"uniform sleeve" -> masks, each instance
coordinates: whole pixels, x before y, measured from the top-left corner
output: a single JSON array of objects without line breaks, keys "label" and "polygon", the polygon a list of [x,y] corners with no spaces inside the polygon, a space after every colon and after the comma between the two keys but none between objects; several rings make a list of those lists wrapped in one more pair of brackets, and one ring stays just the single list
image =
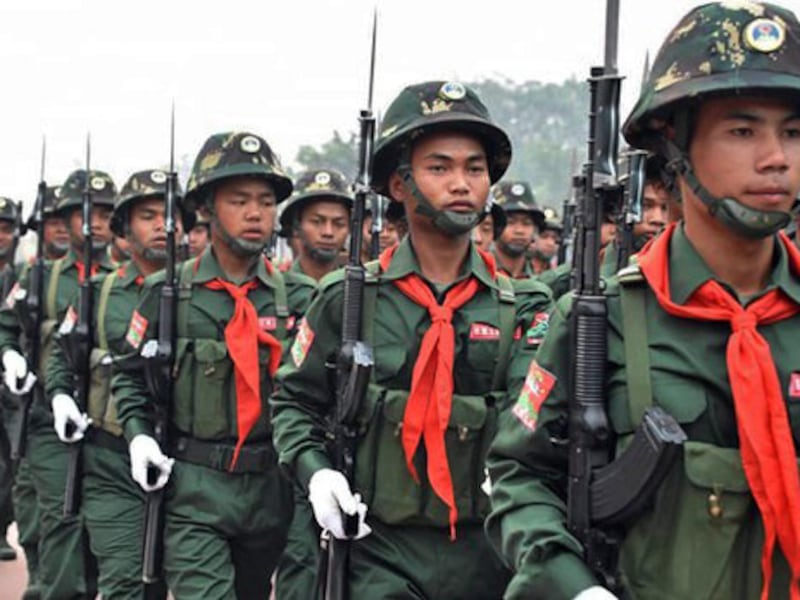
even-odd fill
[{"label": "uniform sleeve", "polygon": [[297,325],[306,313],[310,306],[317,290],[317,286],[315,281],[309,277],[301,276],[290,272],[282,274],[285,280],[287,292],[287,300],[290,314],[296,326],[287,331],[287,336],[284,342],[285,356],[292,344],[295,335],[297,331]]},{"label": "uniform sleeve", "polygon": [[142,362],[139,358],[139,353],[143,345],[149,340],[157,337],[158,325],[158,307],[161,282],[146,282],[139,303],[133,313],[123,345],[123,355],[116,358],[112,370],[111,388],[113,397],[117,403],[118,415],[127,441],[139,434],[153,435],[154,414],[152,400],[146,383]]},{"label": "uniform sleeve", "polygon": [[320,293],[312,303],[306,315],[298,326],[296,335],[286,359],[276,375],[276,388],[270,400],[271,416],[275,446],[279,453],[279,462],[305,487],[312,474],[319,468],[331,468],[331,462],[326,452],[325,433],[325,420],[334,400],[326,363],[334,359],[339,345],[342,304],[341,297],[342,285],[334,285]]},{"label": "uniform sleeve", "polygon": [[490,539],[515,573],[506,591],[505,599],[547,598],[551,600],[571,600],[577,593],[597,583],[589,569],[583,561],[581,543],[567,530],[565,501],[568,462],[567,433],[569,364],[570,354],[569,328],[566,314],[572,297],[566,297],[553,311],[548,333],[538,351],[536,360],[530,363],[522,389],[510,408],[501,414],[498,432],[490,449],[487,461],[492,483],[491,501],[493,506],[485,527]]},{"label": "uniform sleeve", "polygon": [[[53,340],[52,348],[45,367],[45,393],[48,400],[48,405],[53,396],[58,393],[63,393],[72,395],[74,389],[75,373],[63,347],[57,336]],[[73,309],[77,310],[78,300],[77,295],[74,295],[69,304]],[[71,312],[68,308],[67,315]],[[66,320],[70,316],[65,316]]]},{"label": "uniform sleeve", "polygon": [[516,308],[515,332],[510,361],[507,372],[507,388],[509,402],[515,401],[527,373],[528,367],[535,356],[548,330],[550,314],[554,306],[551,292],[547,286],[533,279],[526,280],[513,280],[515,288]]},{"label": "uniform sleeve", "polygon": [[[12,285],[12,289],[0,302],[0,357],[5,350],[12,349],[20,351],[20,338],[22,331],[19,313],[17,312],[21,307],[16,306],[16,301],[14,297],[16,291]],[[29,286],[29,277],[30,269],[26,272],[22,273],[17,282],[20,289],[28,290]]]}]

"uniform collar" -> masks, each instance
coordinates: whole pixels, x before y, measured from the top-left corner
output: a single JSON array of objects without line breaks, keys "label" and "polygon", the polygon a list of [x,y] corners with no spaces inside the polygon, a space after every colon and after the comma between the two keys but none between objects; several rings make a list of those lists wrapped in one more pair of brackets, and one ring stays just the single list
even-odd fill
[{"label": "uniform collar", "polygon": [[[405,236],[395,251],[388,269],[383,274],[384,278],[390,280],[398,279],[413,273],[418,275],[424,279],[416,255],[412,246],[410,236]],[[484,261],[478,252],[474,244],[470,242],[467,258],[455,283],[464,279],[470,275],[474,276],[486,286],[495,288],[496,284]]]},{"label": "uniform collar", "polygon": [[[685,304],[694,291],[708,280],[714,280],[737,296],[729,286],[717,278],[697,252],[685,234],[683,224],[676,228],[670,243],[670,257],[669,262],[670,284],[670,293],[673,301],[679,304]],[[748,303],[776,287],[780,289],[800,305],[800,278],[791,271],[786,250],[782,243],[776,238],[775,246],[776,250],[773,267],[767,287],[754,297],[748,299]]]},{"label": "uniform collar", "polygon": [[137,278],[142,278],[138,280],[141,282],[144,277],[132,259],[121,264],[117,270],[117,276],[120,283],[123,287],[127,287],[136,282]]},{"label": "uniform collar", "polygon": [[[205,250],[194,261],[195,274],[192,280],[199,284],[207,283],[217,278],[227,281],[231,281],[221,268],[213,251],[213,245],[209,244]],[[254,277],[261,281],[266,287],[275,288],[271,273],[267,269],[267,259],[261,256],[257,262]],[[245,282],[232,282],[240,285]]]}]

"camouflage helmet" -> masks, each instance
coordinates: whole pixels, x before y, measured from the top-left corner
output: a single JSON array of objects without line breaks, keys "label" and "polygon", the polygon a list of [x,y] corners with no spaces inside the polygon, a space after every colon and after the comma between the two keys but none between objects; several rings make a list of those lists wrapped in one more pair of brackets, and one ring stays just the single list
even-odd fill
[{"label": "camouflage helmet", "polygon": [[[110,223],[110,228],[113,234],[120,237],[124,237],[128,210],[133,202],[137,200],[160,198],[164,198],[166,194],[167,174],[164,170],[154,169],[141,171],[132,174],[123,186],[116,199]],[[179,182],[176,182],[176,208],[180,211],[182,192]]]},{"label": "camouflage helmet", "polygon": [[[45,192],[42,211],[44,220],[54,216],[56,206],[60,198],[60,186],[47,186]],[[26,222],[26,226],[27,230],[38,231],[38,225],[35,219],[35,214],[31,214]]]},{"label": "camouflage helmet", "polygon": [[18,228],[20,228],[22,224],[22,210],[21,203],[18,203],[7,197],[0,197],[0,220],[13,223]]},{"label": "camouflage helmet", "polygon": [[[58,200],[53,213],[62,213],[67,210],[82,206],[83,196],[86,189],[87,173],[83,168],[71,173],[60,189]],[[113,207],[117,192],[116,187],[111,177],[105,172],[98,170],[91,170],[88,180],[93,204]]]},{"label": "camouflage helmet", "polygon": [[188,181],[184,204],[187,210],[195,210],[197,206],[211,199],[204,197],[204,192],[210,191],[209,185],[231,177],[242,176],[254,176],[263,178],[273,185],[278,203],[287,198],[292,192],[292,182],[284,172],[277,156],[263,138],[248,132],[230,132],[211,135],[206,141],[197,156]]},{"label": "camouflage helmet", "polygon": [[314,169],[300,173],[296,180],[293,194],[284,206],[279,219],[281,230],[285,236],[291,230],[296,219],[298,219],[303,209],[315,200],[332,200],[342,204],[349,210],[353,207],[353,201],[346,178],[342,173],[334,169]]},{"label": "camouflage helmet", "polygon": [[535,197],[528,183],[523,181],[502,181],[491,188],[495,204],[503,209],[504,213],[524,212],[530,214],[534,221],[538,229],[541,229],[545,220],[545,215],[541,208],[536,204]]},{"label": "camouflage helmet", "polygon": [[375,149],[373,175],[374,189],[383,194],[388,194],[387,186],[389,177],[396,168],[403,148],[410,148],[407,143],[428,133],[438,130],[456,129],[471,132],[481,139],[486,149],[491,183],[498,181],[506,171],[511,159],[511,143],[506,133],[493,122],[487,108],[472,89],[458,82],[430,81],[406,87],[391,104],[383,117]]},{"label": "camouflage helmet", "polygon": [[660,151],[659,139],[663,129],[670,121],[676,107],[709,95],[740,94],[744,92],[766,92],[800,96],[800,24],[793,12],[775,5],[748,1],[707,3],[690,11],[670,33],[658,53],[638,101],[623,127],[624,136],[632,146]]}]

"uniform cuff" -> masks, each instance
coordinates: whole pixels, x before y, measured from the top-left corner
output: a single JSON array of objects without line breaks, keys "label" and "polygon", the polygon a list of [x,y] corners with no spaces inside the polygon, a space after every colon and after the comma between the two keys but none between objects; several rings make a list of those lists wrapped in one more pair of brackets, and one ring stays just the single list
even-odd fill
[{"label": "uniform cuff", "polygon": [[533,598],[548,598],[548,600],[572,600],[577,594],[590,587],[598,585],[598,581],[590,570],[580,557],[568,551],[564,551],[543,562],[539,562],[529,565],[523,565],[512,579],[504,596],[504,600],[521,600]]},{"label": "uniform cuff", "polygon": [[152,437],[154,436],[153,427],[146,420],[137,418],[131,418],[125,423],[124,430],[127,441],[130,442],[136,435],[143,434]]},{"label": "uniform cuff", "polygon": [[296,460],[296,478],[306,492],[308,489],[308,483],[312,475],[317,471],[324,468],[332,468],[332,465],[327,455],[319,451],[309,450],[298,456]]}]

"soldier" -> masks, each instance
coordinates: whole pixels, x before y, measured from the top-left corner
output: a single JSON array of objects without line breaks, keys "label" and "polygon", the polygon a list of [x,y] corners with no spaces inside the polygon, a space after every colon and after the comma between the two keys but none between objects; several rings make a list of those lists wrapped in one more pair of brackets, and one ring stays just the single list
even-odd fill
[{"label": "soldier", "polygon": [[[43,208],[44,223],[43,228],[45,255],[46,260],[54,260],[66,254],[70,247],[69,233],[66,222],[62,216],[56,216],[55,211],[59,198],[60,186],[47,186],[45,194]],[[38,226],[32,215],[27,221],[26,230],[38,231]]]},{"label": "soldier", "polygon": [[[177,353],[172,406],[166,407],[170,417],[168,446],[161,448],[154,438],[153,402],[140,369],[123,367],[112,379],[112,391],[129,448],[133,479],[147,492],[169,484],[165,491],[164,568],[168,586],[176,598],[268,598],[271,575],[282,552],[292,514],[292,488],[278,468],[265,404],[281,354],[281,342],[305,307],[287,297],[287,287],[281,274],[261,254],[272,234],[277,204],[289,196],[293,187],[266,140],[250,133],[239,132],[211,135],[198,154],[187,187],[185,210],[204,208],[211,220],[211,245],[201,255],[178,266]],[[159,296],[163,272],[146,280],[141,300],[131,320],[126,339],[130,351],[138,351],[144,343],[157,337]],[[148,481],[148,467],[160,472],[157,482]],[[313,288],[308,286],[303,300],[307,302]]]},{"label": "soldier", "polygon": [[344,247],[349,231],[349,223],[352,201],[344,175],[333,169],[316,169],[301,173],[296,180],[294,193],[283,208],[280,217],[281,232],[289,232],[297,239],[299,254],[295,258],[289,270],[309,277],[318,282],[323,276],[336,268],[340,250]]},{"label": "soldier", "polygon": [[131,258],[131,250],[127,239],[123,236],[112,234],[112,241],[108,248],[109,260],[113,266],[117,267],[130,260]]},{"label": "soldier", "polygon": [[[276,443],[283,463],[308,493],[317,523],[337,538],[344,538],[342,512],[359,516],[358,541],[351,545],[348,572],[343,574],[351,598],[500,598],[509,574],[487,545],[482,529],[488,499],[480,487],[484,479],[483,456],[506,400],[505,385],[521,384],[524,372],[508,372],[508,355],[516,330],[523,331],[551,305],[547,290],[534,281],[521,282],[516,291],[508,277],[498,274],[492,256],[477,250],[470,240],[471,231],[484,215],[490,184],[501,177],[511,158],[510,139],[490,119],[487,109],[473,91],[456,82],[433,81],[406,87],[386,111],[376,145],[373,182],[377,191],[403,203],[409,224],[409,235],[371,264],[364,299],[364,336],[374,349],[375,364],[369,389],[358,410],[363,434],[358,445],[353,488],[326,453],[326,432],[320,427],[333,409],[326,366],[335,356],[341,339],[343,271],[334,272],[321,282],[320,290],[297,334],[289,359],[279,373],[277,390],[271,399]],[[530,355],[540,339],[521,335],[516,353]]]},{"label": "soldier", "polygon": [[[382,197],[380,205],[383,212],[383,221],[379,236],[379,252],[383,252],[387,248],[399,243],[408,227],[404,225],[405,216],[402,204],[394,202],[387,198]],[[365,211],[362,230],[363,234],[363,240],[361,256],[363,264],[371,260],[373,214],[373,207],[368,204]]]},{"label": "soldier", "polygon": [[[54,410],[56,433],[61,441],[69,444],[83,440],[83,507],[92,553],[97,557],[99,570],[98,587],[104,598],[144,598],[144,586],[141,580],[142,545],[144,514],[144,493],[130,477],[130,463],[115,404],[110,395],[110,373],[113,356],[121,356],[126,349],[125,337],[132,312],[136,306],[145,277],[164,267],[166,256],[165,210],[166,174],[158,169],[134,173],[126,182],[116,200],[110,224],[112,233],[118,238],[125,238],[131,248],[131,261],[122,264],[114,272],[100,274],[92,278],[94,319],[91,363],[94,367],[86,419],[73,400],[75,373],[63,348],[56,344],[47,364],[46,391]],[[73,327],[79,299],[74,298],[60,331],[66,333]],[[148,598],[166,597],[166,589],[157,592],[153,589]]]},{"label": "soldier", "polygon": [[195,219],[191,228],[187,227],[188,233],[189,253],[190,257],[196,257],[203,253],[210,242],[210,223],[207,214],[203,211],[199,210],[195,212]]},{"label": "soldier", "polygon": [[531,269],[536,276],[540,275],[544,272],[552,269],[560,246],[563,227],[556,212],[550,208],[545,208],[544,212],[545,216],[544,222],[534,241],[529,248],[529,259]]},{"label": "soldier", "polygon": [[[21,331],[19,311],[25,308],[24,298],[29,285],[29,274],[21,278],[16,289],[11,292],[0,312],[0,345],[6,388],[17,394],[27,393],[33,386],[37,374],[44,374],[56,324],[62,321],[83,277],[108,269],[106,249],[111,237],[109,222],[116,191],[113,181],[105,172],[92,170],[88,175],[88,185],[91,190],[94,204],[91,224],[93,260],[92,273],[83,274],[82,249],[83,244],[81,203],[87,183],[87,171],[78,169],[69,176],[63,186],[53,216],[63,218],[68,225],[71,247],[66,255],[47,265],[44,280],[44,320],[41,331],[41,360],[39,365],[29,366],[21,351],[20,341]],[[67,455],[53,428],[53,416],[40,384],[34,387],[34,397],[27,429],[27,454],[22,463],[27,463],[37,497],[39,514],[39,572],[42,598],[94,597],[94,582],[85,574],[89,566],[83,551],[86,546],[82,515],[66,518],[62,515],[63,510]]]},{"label": "soldier", "polygon": [[[795,442],[800,432],[795,402],[800,393],[795,346],[800,329],[800,253],[779,231],[790,219],[789,211],[800,187],[800,24],[792,12],[771,4],[718,2],[693,9],[668,35],[637,103],[623,128],[630,145],[664,156],[673,166],[684,209],[684,222],[670,225],[639,257],[638,263],[608,282],[608,359],[605,366],[607,412],[617,445],[624,447],[645,409],[655,403],[679,421],[689,439],[641,513],[621,523],[620,571],[626,598],[712,599],[798,598],[800,493]],[[602,588],[583,556],[583,549],[566,525],[567,435],[570,298],[563,299],[555,309],[549,333],[528,373],[530,385],[504,423],[489,454],[489,468],[494,483],[488,533],[516,572],[505,598],[598,599],[616,597]]]},{"label": "soldier", "polygon": [[494,242],[495,256],[502,271],[514,278],[531,278],[534,274],[527,260],[526,253],[530,244],[544,224],[544,213],[536,204],[532,190],[526,182],[518,181],[504,181],[494,186],[492,190],[496,204],[503,209],[506,219],[506,225]]},{"label": "soldier", "polygon": [[498,205],[494,202],[494,198],[492,195],[489,200],[491,204],[489,212],[473,231],[473,241],[478,248],[486,252],[494,252],[494,241],[501,236],[506,224],[506,218],[505,211]]}]

